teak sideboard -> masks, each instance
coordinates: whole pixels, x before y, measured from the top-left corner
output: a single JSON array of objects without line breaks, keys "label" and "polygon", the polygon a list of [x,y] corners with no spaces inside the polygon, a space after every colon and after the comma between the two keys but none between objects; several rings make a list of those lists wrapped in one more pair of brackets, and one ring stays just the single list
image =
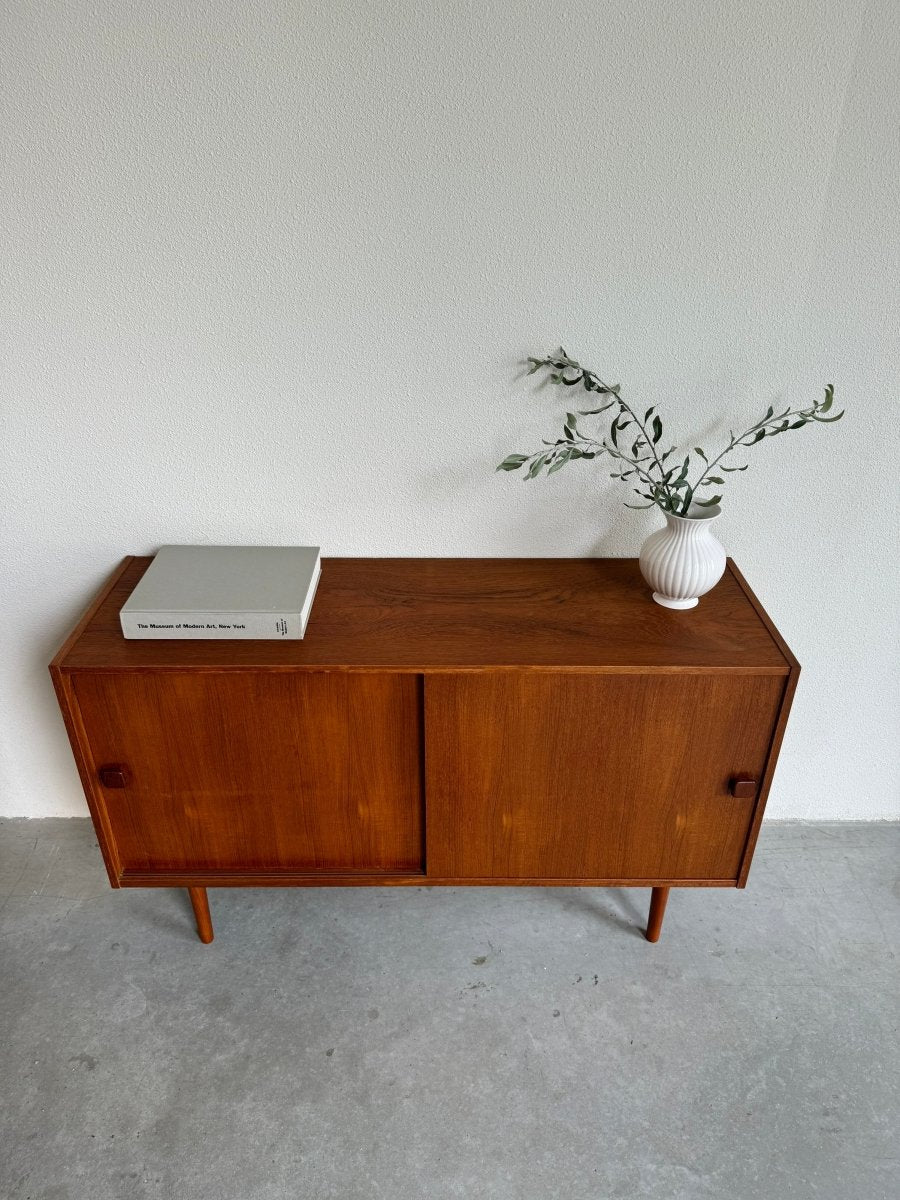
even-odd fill
[{"label": "teak sideboard", "polygon": [[651,886],[648,940],[657,941],[670,886],[744,886],[800,667],[733,563],[695,610],[673,612],[654,603],[633,559],[326,559],[304,641],[134,641],[121,636],[118,611],[152,559],[128,557],[65,643],[50,668],[112,887],[187,886],[203,942],[213,938],[206,891],[208,886],[426,884]]}]

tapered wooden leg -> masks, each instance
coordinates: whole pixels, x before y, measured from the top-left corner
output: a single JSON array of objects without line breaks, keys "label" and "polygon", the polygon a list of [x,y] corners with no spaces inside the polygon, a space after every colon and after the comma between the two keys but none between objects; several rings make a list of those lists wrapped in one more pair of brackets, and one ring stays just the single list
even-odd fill
[{"label": "tapered wooden leg", "polygon": [[652,892],[646,937],[649,942],[656,943],[659,939],[665,910],[670,891],[669,887],[653,887]]},{"label": "tapered wooden leg", "polygon": [[212,942],[214,937],[206,887],[189,887],[188,890],[196,921],[198,936],[203,943],[208,944]]}]

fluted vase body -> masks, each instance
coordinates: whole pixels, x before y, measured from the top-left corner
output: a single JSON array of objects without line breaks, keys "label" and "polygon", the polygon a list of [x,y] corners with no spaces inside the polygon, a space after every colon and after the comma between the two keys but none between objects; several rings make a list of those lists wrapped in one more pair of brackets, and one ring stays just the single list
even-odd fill
[{"label": "fluted vase body", "polygon": [[720,514],[718,507],[699,510],[697,515],[678,516],[665,513],[666,527],[653,534],[645,541],[640,554],[640,568],[645,579],[653,591],[653,599],[662,606],[675,609],[687,609],[696,606],[700,597],[712,589],[723,575],[726,563],[725,551],[711,531],[712,524]]}]

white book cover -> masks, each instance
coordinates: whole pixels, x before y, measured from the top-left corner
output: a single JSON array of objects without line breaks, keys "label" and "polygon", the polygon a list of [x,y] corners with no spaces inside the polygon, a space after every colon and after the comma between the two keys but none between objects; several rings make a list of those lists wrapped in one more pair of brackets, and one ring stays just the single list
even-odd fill
[{"label": "white book cover", "polygon": [[121,628],[126,639],[286,640],[303,638],[321,571],[320,547],[199,546],[163,546],[120,611]]}]

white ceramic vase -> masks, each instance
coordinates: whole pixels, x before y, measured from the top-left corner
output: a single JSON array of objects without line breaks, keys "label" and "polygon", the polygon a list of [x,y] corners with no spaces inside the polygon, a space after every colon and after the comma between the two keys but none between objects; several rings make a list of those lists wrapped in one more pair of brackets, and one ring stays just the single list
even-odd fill
[{"label": "white ceramic vase", "polygon": [[642,574],[653,591],[653,599],[660,605],[674,609],[687,609],[696,606],[700,597],[712,589],[723,575],[726,563],[725,551],[711,531],[712,524],[720,514],[718,506],[707,509],[699,508],[685,516],[665,514],[666,527],[651,535],[645,542],[640,553],[640,566]]}]

